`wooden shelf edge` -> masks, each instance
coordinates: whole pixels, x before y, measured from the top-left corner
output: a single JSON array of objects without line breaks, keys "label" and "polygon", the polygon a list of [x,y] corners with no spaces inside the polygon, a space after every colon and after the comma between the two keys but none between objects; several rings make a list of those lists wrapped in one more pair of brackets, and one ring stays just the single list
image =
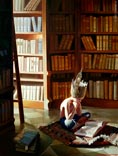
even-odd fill
[{"label": "wooden shelf edge", "polygon": [[95,99],[85,98],[82,102],[82,106],[98,107],[101,108],[107,108],[111,109],[114,108],[118,108],[118,100],[109,100],[99,99]]},{"label": "wooden shelf edge", "polygon": [[[27,100],[23,100],[23,107],[25,108],[29,108],[40,109],[44,109],[44,102],[42,101],[35,101]],[[14,105],[16,108],[18,105],[18,104],[15,100]]]},{"label": "wooden shelf edge", "polygon": [[[95,99],[85,98],[82,102],[82,106],[94,107],[110,109],[118,108],[118,100],[109,100],[99,99]],[[57,100],[53,100],[49,102],[49,109],[53,109],[54,108],[59,109],[60,107],[61,102],[65,99],[55,99]]]},{"label": "wooden shelf edge", "polygon": [[19,17],[22,16],[20,17],[24,16],[28,17],[33,16],[42,16],[42,11],[13,11],[13,15],[16,17]]}]

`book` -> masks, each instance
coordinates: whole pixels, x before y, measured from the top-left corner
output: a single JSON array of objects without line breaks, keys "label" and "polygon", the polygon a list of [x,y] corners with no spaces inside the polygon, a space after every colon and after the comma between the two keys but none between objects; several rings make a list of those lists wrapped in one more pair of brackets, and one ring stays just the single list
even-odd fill
[{"label": "book", "polygon": [[30,0],[27,4],[24,9],[25,11],[32,10],[32,8],[36,2],[38,0]]},{"label": "book", "polygon": [[96,49],[95,45],[91,36],[86,37],[88,38],[88,41],[90,45],[91,49],[89,50],[96,50]]},{"label": "book", "polygon": [[81,39],[84,46],[85,50],[90,50],[90,46],[87,40],[86,36],[82,36]]},{"label": "book", "polygon": [[109,92],[108,96],[109,100],[112,100],[113,98],[113,81],[111,80],[109,80]]},{"label": "book", "polygon": [[118,54],[116,54],[115,57],[115,70],[118,70]]},{"label": "book", "polygon": [[31,18],[33,30],[35,33],[37,30],[37,26],[35,17],[34,16],[32,17]]},{"label": "book", "polygon": [[71,35],[69,36],[69,40],[67,44],[67,48],[65,49],[70,50],[72,45],[72,44],[74,37],[75,36]]},{"label": "book", "polygon": [[104,98],[107,99],[108,99],[109,91],[109,81],[108,80],[104,80]]},{"label": "book", "polygon": [[15,152],[21,152],[26,153],[35,154],[38,150],[38,148],[39,144],[38,146],[39,140],[38,136],[37,139],[36,137],[30,146],[29,146],[28,150],[26,150],[23,148],[25,147],[20,144],[16,144],[15,150],[17,151]]},{"label": "book", "polygon": [[37,17],[37,32],[41,32],[42,30],[42,17]]},{"label": "book", "polygon": [[105,126],[107,123],[108,122],[103,121],[93,120],[90,120],[86,121],[84,126],[83,126],[79,129],[77,131],[76,130],[74,134],[78,136],[89,137],[93,137],[97,135],[98,133],[98,131],[99,133],[101,129],[102,130]]},{"label": "book", "polygon": [[114,80],[113,83],[113,94],[114,92],[113,97],[114,100],[118,100],[118,80]]},{"label": "book", "polygon": [[19,133],[20,134],[16,135],[14,139],[17,152],[18,151],[24,151],[24,152],[32,149],[30,148],[33,148],[35,150],[33,147],[34,147],[34,142],[36,145],[37,138],[39,138],[39,133],[36,131],[27,130],[27,131]]},{"label": "book", "polygon": [[89,98],[93,98],[93,80],[89,80],[88,91],[88,96]]},{"label": "book", "polygon": [[33,11],[37,9],[38,6],[41,1],[42,0],[37,0],[33,6],[32,9]]}]

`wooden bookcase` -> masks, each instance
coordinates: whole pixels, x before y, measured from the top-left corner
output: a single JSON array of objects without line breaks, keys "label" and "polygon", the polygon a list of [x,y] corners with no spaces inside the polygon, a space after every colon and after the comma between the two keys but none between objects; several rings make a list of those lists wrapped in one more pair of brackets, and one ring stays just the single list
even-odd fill
[{"label": "wooden bookcase", "polygon": [[[48,95],[50,102],[50,107],[57,107],[64,98],[70,96],[70,84],[73,77],[79,72],[82,67],[83,71],[83,80],[88,81],[88,88],[87,93],[85,98],[82,102],[82,105],[92,106],[96,107],[113,108],[118,108],[118,49],[117,45],[118,31],[117,23],[118,23],[118,0],[60,0],[54,2],[53,0],[47,0],[47,37],[48,67],[49,74],[48,77]],[[67,66],[67,64],[70,65],[72,66]]]},{"label": "wooden bookcase", "polygon": [[81,66],[83,69],[83,79],[87,81],[88,81],[88,91],[85,100],[83,100],[83,105],[99,107],[110,108],[118,108],[118,49],[117,45],[118,33],[118,28],[117,24],[118,20],[118,1],[116,0],[80,0],[79,3],[78,14],[78,18],[81,20],[78,20],[78,46],[79,58],[81,61]]},{"label": "wooden bookcase", "polygon": [[48,64],[48,92],[48,98],[50,102],[48,107],[54,107],[61,103],[59,102],[64,99],[69,96],[70,96],[70,89],[72,78],[74,78],[76,71],[76,61],[75,63],[77,49],[76,48],[77,39],[76,38],[77,27],[76,26],[76,0],[60,0],[56,1],[52,0],[47,0],[47,44]]},{"label": "wooden bookcase", "polygon": [[[5,0],[7,1],[1,0],[0,7],[0,47],[0,137],[6,136],[10,136],[11,135],[13,137],[15,130],[14,122],[13,103],[13,66],[12,51],[13,53],[12,46],[12,20],[13,16],[12,11],[12,0]],[[3,139],[5,139],[4,137]]]},{"label": "wooden bookcase", "polygon": [[[15,27],[16,36],[16,40],[18,57],[19,65],[20,77],[23,102],[24,107],[42,108],[46,108],[48,107],[47,102],[47,71],[46,40],[46,0],[24,0],[18,1],[20,0],[14,0],[13,11]],[[15,73],[15,69],[14,72],[14,85],[16,82]],[[17,89],[15,93],[14,92],[14,97],[17,98]]]}]

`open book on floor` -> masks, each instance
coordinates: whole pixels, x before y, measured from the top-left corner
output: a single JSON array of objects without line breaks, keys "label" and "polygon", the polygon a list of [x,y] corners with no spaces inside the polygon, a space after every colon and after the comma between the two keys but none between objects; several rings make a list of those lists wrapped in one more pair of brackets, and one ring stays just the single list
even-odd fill
[{"label": "open book on floor", "polygon": [[101,130],[102,130],[107,123],[108,122],[103,121],[93,120],[90,120],[86,121],[85,125],[81,127],[81,128],[74,132],[74,134],[78,136],[89,137],[93,137],[97,135],[100,131]]}]

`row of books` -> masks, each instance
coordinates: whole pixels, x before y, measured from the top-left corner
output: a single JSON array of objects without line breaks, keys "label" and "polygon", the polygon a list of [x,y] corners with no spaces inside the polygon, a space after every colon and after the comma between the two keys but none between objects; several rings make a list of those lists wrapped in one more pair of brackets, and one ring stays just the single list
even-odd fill
[{"label": "row of books", "polygon": [[4,89],[5,88],[10,86],[11,84],[11,80],[12,82],[11,77],[11,71],[8,67],[8,70],[7,68],[5,69],[0,69],[1,70],[0,73],[0,90]]},{"label": "row of books", "polygon": [[63,35],[59,45],[59,50],[70,50],[74,37],[74,35]]},{"label": "row of books", "polygon": [[117,75],[118,77],[117,73],[112,73],[106,72],[108,73],[104,72],[103,73],[99,72],[83,72],[83,79],[87,82],[90,80],[95,80],[93,81],[102,80],[107,80],[105,79],[109,80],[109,79],[113,81],[117,80]]},{"label": "row of books", "polygon": [[41,16],[37,17],[31,16],[33,17],[14,17],[15,31],[18,32],[41,32],[42,30],[42,17]]},{"label": "row of books", "polygon": [[83,57],[82,60],[82,65],[84,69],[100,69],[104,70],[102,69],[111,70],[118,70],[118,55],[116,54],[93,54],[95,55],[89,54],[83,54],[82,57]]},{"label": "row of books", "polygon": [[89,80],[88,87],[87,97],[92,98],[108,99],[111,100],[118,100],[118,80],[95,80],[97,81],[93,80]]},{"label": "row of books", "polygon": [[96,47],[93,40],[91,36],[82,36],[81,39],[85,49],[88,50],[96,50]]},{"label": "row of books", "polygon": [[[56,35],[51,35],[50,38],[50,50],[71,50],[72,48],[73,41],[74,39],[74,35],[70,34],[71,35],[60,35],[62,36]],[[52,44],[53,43],[55,44]]]},{"label": "row of books", "polygon": [[64,1],[60,0],[56,1],[52,0],[50,0],[48,6],[49,6],[49,10],[51,11],[55,11],[66,12],[74,11],[75,5],[76,4],[72,1],[74,0],[62,0]]},{"label": "row of books", "polygon": [[[43,59],[39,57],[32,57],[18,56],[19,69],[21,73],[24,72],[35,72],[33,73],[39,72],[43,72]],[[14,70],[15,72],[15,69]]]},{"label": "row of books", "polygon": [[[21,84],[22,96],[23,99],[26,100],[43,101],[44,99],[44,86],[40,85],[25,85]],[[14,99],[17,99],[18,98],[17,91],[18,90],[15,90],[14,95]]]},{"label": "row of books", "polygon": [[111,11],[112,12],[117,11],[118,7],[117,0],[82,0],[81,3],[81,10],[84,11],[88,11],[92,12],[90,11],[98,12],[102,11],[106,12]]},{"label": "row of books", "polygon": [[43,40],[41,35],[39,39],[26,40],[21,38],[18,38],[16,39],[17,51],[18,54],[42,54],[43,52],[42,46],[43,42],[42,44]]},{"label": "row of books", "polygon": [[72,14],[68,14],[64,15],[66,14],[62,15],[63,14],[59,15],[57,14],[55,15],[51,15],[50,20],[49,18],[50,24],[49,25],[50,27],[49,28],[50,32],[73,32],[74,30],[74,16]]},{"label": "row of books", "polygon": [[117,24],[118,26],[117,22],[118,24],[118,19],[117,15],[101,16],[103,15],[97,16],[93,15],[95,16],[89,15],[91,16],[82,15],[81,18],[81,32],[118,32],[118,28]]},{"label": "row of books", "polygon": [[9,100],[1,100],[0,103],[0,122],[1,124],[4,123],[10,122],[9,121],[12,117],[13,116],[12,111],[13,113],[12,109],[13,109],[11,105],[11,101]]},{"label": "row of books", "polygon": [[65,81],[67,82],[52,82],[52,90],[53,100],[60,99],[64,99],[70,96],[70,90],[71,82],[69,81]]},{"label": "row of books", "polygon": [[114,36],[110,35],[98,35],[94,36],[82,36],[81,39],[85,50],[118,50],[118,46],[117,42],[118,40],[118,36],[116,35],[117,36],[113,35]]},{"label": "row of books", "polygon": [[24,10],[28,11],[32,11],[37,9],[37,7],[41,1],[42,0],[30,0],[25,7]]},{"label": "row of books", "polygon": [[16,11],[23,11],[25,6],[25,0],[13,0],[13,10]]},{"label": "row of books", "polygon": [[110,35],[97,35],[96,38],[96,49],[99,50],[118,50],[118,43],[117,45],[118,40],[118,36],[116,35],[117,36],[112,35],[114,36]]},{"label": "row of books", "polygon": [[74,54],[69,54],[65,55],[52,55],[51,58],[51,63],[52,69],[53,71],[64,70],[70,70],[74,69],[75,65],[75,58]]},{"label": "row of books", "polygon": [[[37,9],[38,6],[41,0],[28,0],[30,1],[22,0],[13,0],[13,10],[16,11],[22,11],[26,10],[27,11],[31,11],[32,9],[32,11]],[[26,4],[26,2],[27,2],[27,3]]]}]

